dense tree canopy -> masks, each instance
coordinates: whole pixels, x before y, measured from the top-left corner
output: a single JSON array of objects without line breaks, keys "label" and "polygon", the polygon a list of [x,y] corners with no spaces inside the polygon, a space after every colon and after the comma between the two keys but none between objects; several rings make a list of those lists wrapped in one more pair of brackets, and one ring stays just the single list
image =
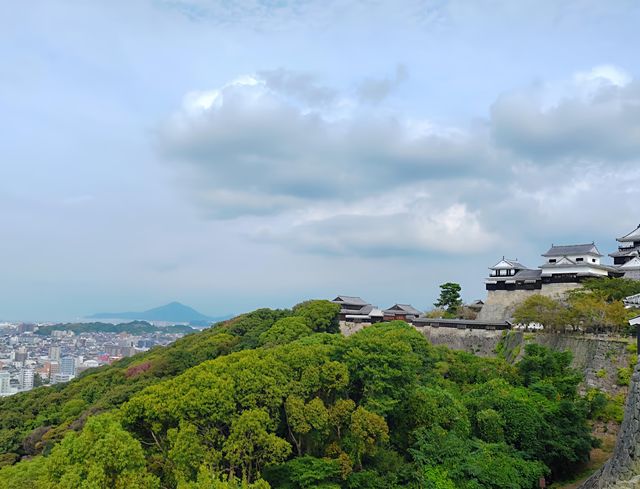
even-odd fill
[{"label": "dense tree canopy", "polygon": [[142,334],[155,333],[159,332],[173,334],[188,334],[193,333],[197,330],[187,325],[155,326],[148,322],[144,321],[131,321],[131,322],[115,324],[98,322],[88,323],[62,323],[46,326],[39,326],[35,334],[46,336],[50,336],[53,331],[71,331],[76,334],[87,333],[121,333]]},{"label": "dense tree canopy", "polygon": [[608,302],[619,301],[631,295],[640,294],[640,281],[631,279],[621,278],[592,278],[584,281],[583,285],[585,289],[604,297]]},{"label": "dense tree canopy", "polygon": [[538,323],[544,326],[545,329],[552,330],[556,330],[562,327],[566,322],[565,310],[562,304],[558,300],[538,294],[533,294],[526,299],[515,309],[514,318],[517,323],[525,324]]},{"label": "dense tree canopy", "polygon": [[[563,331],[570,330],[574,331],[597,332],[605,331],[616,332],[623,331],[627,326],[627,320],[636,313],[628,311],[620,300],[610,299],[617,292],[617,282],[610,282],[606,280],[598,280],[588,282],[593,289],[585,287],[568,293],[564,299],[557,299],[534,293],[517,306],[514,312],[514,318],[516,322],[523,324],[537,323],[542,325],[547,331]],[[614,290],[607,289],[607,284],[613,284]]]},{"label": "dense tree canopy", "polygon": [[[71,487],[175,488],[179,489],[244,488],[431,488],[447,489],[512,488],[533,489],[540,477],[562,478],[587,459],[593,442],[588,425],[589,404],[576,393],[580,378],[570,367],[570,355],[528,346],[522,362],[514,367],[499,359],[487,359],[430,345],[422,334],[402,321],[373,325],[347,338],[333,333],[337,311],[333,304],[313,300],[288,311],[259,310],[184,339],[170,346],[85,375],[63,387],[45,388],[1,402],[8,415],[2,417],[5,454],[37,456],[0,470],[0,487],[66,488]],[[35,400],[38,406],[24,416],[16,410]]]},{"label": "dense tree canopy", "polygon": [[297,317],[287,317],[279,320],[265,332],[260,335],[259,339],[261,345],[272,346],[288,343],[302,337],[311,335],[313,331],[309,328],[307,318]]},{"label": "dense tree canopy", "polygon": [[98,489],[159,489],[159,479],[147,471],[145,455],[139,441],[121,427],[119,423],[110,415],[92,416],[87,422],[81,432],[70,431],[46,459],[47,481],[51,489],[73,489],[77,488]]},{"label": "dense tree canopy", "polygon": [[309,327],[315,332],[322,332],[335,333],[339,332],[338,315],[340,310],[340,306],[331,302],[323,300],[306,301],[293,307],[293,315],[305,318]]}]

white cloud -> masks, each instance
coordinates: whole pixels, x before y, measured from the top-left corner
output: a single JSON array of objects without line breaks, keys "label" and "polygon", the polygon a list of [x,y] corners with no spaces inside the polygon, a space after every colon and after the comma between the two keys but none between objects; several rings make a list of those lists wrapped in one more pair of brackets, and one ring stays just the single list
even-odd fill
[{"label": "white cloud", "polygon": [[328,207],[290,220],[294,223],[290,225],[282,219],[279,226],[263,227],[253,235],[254,239],[274,241],[307,252],[342,255],[387,256],[391,255],[424,254],[435,252],[450,254],[469,253],[474,254],[484,252],[497,242],[497,237],[486,231],[480,222],[478,213],[470,211],[465,204],[455,203],[446,206],[413,187],[374,198],[364,199],[343,207]]},{"label": "white cloud", "polygon": [[[213,109],[220,109],[223,103],[225,91],[230,91],[236,88],[264,86],[266,82],[250,75],[239,77],[223,86],[219,89],[204,91],[195,91],[187,93],[183,100],[183,109],[187,115],[191,116],[200,114]],[[253,94],[256,96],[264,92],[260,90],[246,91],[247,94]]]},{"label": "white cloud", "polygon": [[527,89],[501,95],[491,108],[491,128],[498,144],[515,152],[520,156],[539,163],[553,163],[562,158],[570,158],[590,162],[607,162],[614,166],[618,160],[636,159],[640,149],[640,82],[631,79],[622,69],[611,66],[600,66],[588,71],[574,75],[570,81],[532,86]]},{"label": "white cloud", "polygon": [[[392,113],[382,115],[359,105],[353,100],[345,103],[345,96],[335,97],[332,103],[323,94],[336,92],[304,77],[279,72],[267,80],[248,76],[250,83],[235,81],[213,91],[189,93],[181,110],[171,118],[161,134],[161,144],[166,157],[180,164],[192,174],[192,186],[210,215],[224,217],[280,212],[287,203],[294,207],[339,199],[349,201],[420,180],[445,178],[459,173],[473,173],[481,159],[486,157],[482,141],[459,130],[441,129],[426,120],[406,120]],[[245,203],[262,200],[278,204],[263,206]],[[230,198],[233,193],[244,198]]]},{"label": "white cloud", "polygon": [[612,65],[601,65],[595,67],[588,71],[576,73],[573,78],[577,85],[595,85],[599,87],[604,84],[607,84],[619,87],[623,87],[629,84],[632,79],[630,75],[619,67]]},{"label": "white cloud", "polygon": [[[183,106],[161,133],[164,155],[192,175],[188,189],[206,216],[213,218],[248,218],[261,215],[259,232],[251,232],[252,237],[315,253],[358,255],[397,255],[434,252],[459,254],[488,251],[500,241],[504,247],[514,235],[531,236],[553,228],[578,231],[590,216],[603,214],[587,202],[602,188],[610,189],[634,167],[640,147],[640,92],[638,83],[616,67],[601,66],[553,84],[544,84],[501,95],[493,105],[490,119],[474,124],[471,129],[439,125],[428,119],[408,118],[380,106],[372,110],[368,103],[322,85],[316,77],[279,70],[242,78],[215,90],[188,95]],[[504,222],[514,223],[505,237]],[[633,186],[628,188],[632,195],[640,193]]]}]

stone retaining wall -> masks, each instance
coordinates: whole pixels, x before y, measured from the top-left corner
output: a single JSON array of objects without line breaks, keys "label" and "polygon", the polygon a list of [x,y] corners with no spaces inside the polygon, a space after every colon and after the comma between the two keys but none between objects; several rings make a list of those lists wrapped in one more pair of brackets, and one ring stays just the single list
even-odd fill
[{"label": "stone retaining wall", "polygon": [[552,284],[544,284],[540,290],[515,290],[511,291],[499,290],[488,291],[484,305],[478,316],[478,320],[489,321],[502,321],[511,319],[517,306],[529,297],[533,295],[538,294],[556,299],[563,297],[569,291],[577,289],[583,286],[577,283],[554,283]]},{"label": "stone retaining wall", "polygon": [[625,489],[640,488],[640,364],[635,367],[626,404],[624,418],[612,457],[605,465],[582,485],[579,489]]}]

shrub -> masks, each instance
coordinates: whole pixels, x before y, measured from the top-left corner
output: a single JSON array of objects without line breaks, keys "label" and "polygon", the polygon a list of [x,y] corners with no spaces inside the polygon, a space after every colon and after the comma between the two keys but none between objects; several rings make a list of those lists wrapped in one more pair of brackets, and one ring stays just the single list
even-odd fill
[{"label": "shrub", "polygon": [[627,367],[623,367],[625,368],[619,368],[617,371],[617,379],[616,381],[618,385],[623,386],[628,386],[630,383],[632,373],[632,369]]}]

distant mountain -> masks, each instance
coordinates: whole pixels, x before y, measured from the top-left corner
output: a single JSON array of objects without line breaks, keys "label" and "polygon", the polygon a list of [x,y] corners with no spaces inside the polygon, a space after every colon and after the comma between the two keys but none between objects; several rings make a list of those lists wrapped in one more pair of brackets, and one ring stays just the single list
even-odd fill
[{"label": "distant mountain", "polygon": [[180,322],[199,323],[212,321],[219,318],[213,318],[205,315],[186,305],[176,302],[171,303],[142,312],[107,312],[99,313],[89,316],[89,318],[110,319],[118,319],[141,320],[171,322]]}]

